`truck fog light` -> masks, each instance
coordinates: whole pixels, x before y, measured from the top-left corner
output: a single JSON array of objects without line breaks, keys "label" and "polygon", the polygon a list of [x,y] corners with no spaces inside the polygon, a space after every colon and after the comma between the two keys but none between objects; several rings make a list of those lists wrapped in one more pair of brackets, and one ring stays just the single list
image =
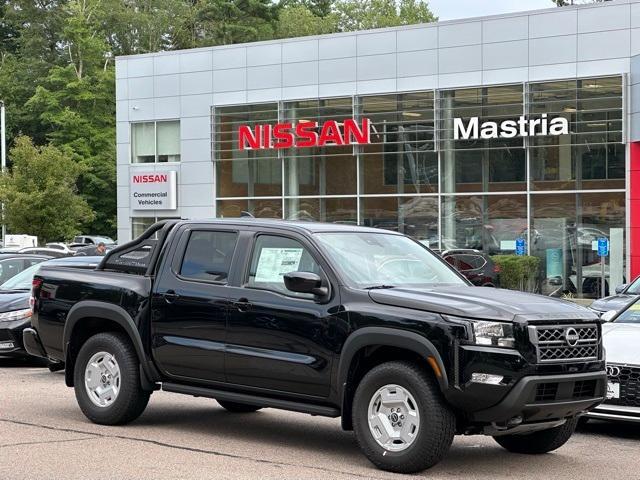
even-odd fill
[{"label": "truck fog light", "polygon": [[499,385],[503,381],[504,377],[500,375],[489,374],[485,373],[473,373],[471,378],[471,382],[476,383],[488,384],[493,385]]}]

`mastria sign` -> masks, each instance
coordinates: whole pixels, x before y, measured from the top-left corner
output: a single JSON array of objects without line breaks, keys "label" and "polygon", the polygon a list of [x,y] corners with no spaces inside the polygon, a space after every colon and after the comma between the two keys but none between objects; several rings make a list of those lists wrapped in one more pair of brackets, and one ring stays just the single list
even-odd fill
[{"label": "mastria sign", "polygon": [[518,120],[505,120],[499,123],[491,121],[479,123],[479,117],[470,117],[466,125],[463,118],[454,118],[454,140],[484,139],[507,138],[538,136],[549,136],[564,135],[569,133],[569,129],[568,120],[563,117],[548,118],[547,114],[543,114],[539,117],[535,118],[528,118],[525,116],[520,116]]},{"label": "mastria sign", "polygon": [[246,125],[240,125],[238,131],[238,150],[251,149],[282,149],[294,147],[299,148],[319,146],[334,146],[354,144],[366,144],[370,143],[371,120],[364,117],[359,125],[355,119],[346,119],[340,122],[333,120],[329,120],[320,125],[314,121],[294,123],[260,124],[253,127]]}]

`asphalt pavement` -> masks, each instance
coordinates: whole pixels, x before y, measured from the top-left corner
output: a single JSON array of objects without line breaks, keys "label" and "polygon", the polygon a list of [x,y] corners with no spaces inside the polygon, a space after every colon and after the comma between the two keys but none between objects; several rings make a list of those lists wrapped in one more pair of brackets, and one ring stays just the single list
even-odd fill
[{"label": "asphalt pavement", "polygon": [[82,414],[77,406],[73,390],[65,387],[62,372],[53,373],[34,364],[0,358],[0,480],[147,479],[352,479],[356,478],[503,479],[640,479],[640,425],[633,425],[592,422],[575,434],[569,443],[554,453],[540,456],[529,456],[507,453],[489,437],[456,437],[448,457],[440,464],[418,476],[402,476],[376,470],[359,451],[351,432],[342,432],[339,420],[268,409],[250,414],[229,414],[213,400],[189,397],[165,392],[155,392],[145,413],[134,423],[119,428],[93,425]]}]

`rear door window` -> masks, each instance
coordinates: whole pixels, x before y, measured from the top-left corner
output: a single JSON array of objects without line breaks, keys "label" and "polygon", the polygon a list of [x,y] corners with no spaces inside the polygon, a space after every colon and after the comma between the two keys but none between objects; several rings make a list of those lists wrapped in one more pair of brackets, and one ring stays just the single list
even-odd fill
[{"label": "rear door window", "polygon": [[226,283],[228,278],[230,268],[237,240],[237,232],[194,230],[190,234],[180,269],[180,275],[186,278],[215,282]]}]

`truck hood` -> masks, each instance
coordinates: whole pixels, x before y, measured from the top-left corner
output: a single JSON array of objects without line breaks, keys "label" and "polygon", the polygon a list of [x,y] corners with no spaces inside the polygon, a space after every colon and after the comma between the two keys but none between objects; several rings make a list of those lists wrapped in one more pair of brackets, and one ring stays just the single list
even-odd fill
[{"label": "truck hood", "polygon": [[637,348],[640,343],[640,324],[624,323],[614,323],[603,324],[603,340],[606,351],[606,359],[608,363],[620,363],[625,364],[640,365],[640,349]]},{"label": "truck hood", "polygon": [[598,321],[597,315],[585,308],[567,301],[544,296],[497,288],[464,286],[444,286],[429,288],[398,288],[379,290],[372,290],[368,293],[373,301],[380,304],[425,311],[468,318],[515,322],[571,320],[582,321]]}]

